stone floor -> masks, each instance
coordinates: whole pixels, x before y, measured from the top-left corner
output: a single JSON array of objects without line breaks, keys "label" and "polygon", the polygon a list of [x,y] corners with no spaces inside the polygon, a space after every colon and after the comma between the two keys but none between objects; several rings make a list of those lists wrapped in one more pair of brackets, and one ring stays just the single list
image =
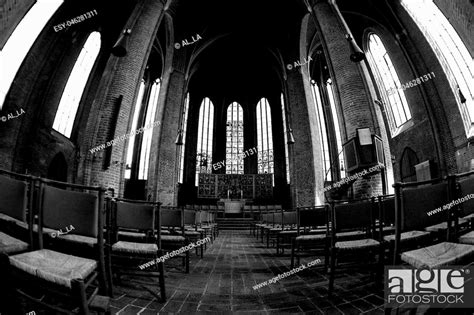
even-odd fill
[{"label": "stone floor", "polygon": [[[336,279],[335,295],[328,300],[327,295],[328,278],[320,266],[312,267],[256,290],[253,286],[290,270],[290,255],[276,256],[274,247],[269,249],[246,231],[221,231],[219,237],[208,247],[203,259],[192,254],[190,274],[169,267],[179,261],[166,262],[166,286],[168,300],[164,304],[144,290],[122,287],[115,288],[117,293],[112,303],[113,314],[126,314],[207,313],[211,312],[252,314],[285,313],[332,314],[383,314],[383,290],[377,287],[368,270],[351,270],[346,273],[342,272]],[[311,257],[301,260],[301,264],[310,262],[319,257]]]}]

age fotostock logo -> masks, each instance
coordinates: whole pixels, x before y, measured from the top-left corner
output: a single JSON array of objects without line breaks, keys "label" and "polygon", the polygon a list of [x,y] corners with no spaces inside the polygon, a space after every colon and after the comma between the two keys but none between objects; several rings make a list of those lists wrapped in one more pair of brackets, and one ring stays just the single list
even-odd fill
[{"label": "age fotostock logo", "polygon": [[385,295],[386,307],[415,307],[421,305],[427,305],[440,308],[450,307],[461,308],[474,308],[474,300],[468,297],[474,296],[474,282],[472,282],[472,267],[453,266],[449,267],[441,267],[438,269],[410,269],[390,266],[385,268]]}]

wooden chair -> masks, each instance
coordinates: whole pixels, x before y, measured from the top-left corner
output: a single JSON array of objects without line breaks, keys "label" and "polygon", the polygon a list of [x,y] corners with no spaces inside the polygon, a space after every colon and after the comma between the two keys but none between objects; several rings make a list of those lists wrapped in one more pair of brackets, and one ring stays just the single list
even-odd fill
[{"label": "wooden chair", "polygon": [[[453,199],[468,198],[462,203],[453,207],[455,223],[454,228],[454,237],[459,240],[460,243],[474,245],[474,175],[474,171],[464,173],[454,176],[455,180],[455,190]],[[466,221],[470,224],[463,232],[458,225],[458,218]]]},{"label": "wooden chair", "polygon": [[[417,268],[435,268],[446,265],[454,265],[470,259],[474,256],[474,246],[450,242],[452,214],[453,209],[447,209],[430,216],[427,213],[450,202],[452,196],[450,195],[448,182],[445,180],[431,181],[409,183],[397,183],[394,185],[396,194],[396,231],[395,240],[394,263],[398,263],[401,260]],[[442,240],[438,243],[430,246],[408,251],[402,251],[401,240],[401,234],[406,231],[422,228],[428,225],[438,224],[443,221],[446,221],[448,230],[447,233],[447,241]]]},{"label": "wooden chair", "polygon": [[[191,242],[196,242],[204,238],[204,229],[199,229],[196,223],[196,212],[195,210],[191,210],[185,209],[184,212],[185,235],[190,241]],[[200,257],[203,258],[204,248],[203,244],[201,244],[199,248],[200,250]],[[195,248],[196,254],[197,256],[198,254],[198,247]]]},{"label": "wooden chair", "polygon": [[[171,234],[161,234],[161,240],[162,248],[165,253],[168,252],[179,249],[189,244],[189,240],[185,237],[184,216],[184,209],[180,209],[171,207],[165,207],[161,206],[161,227],[169,230]],[[190,255],[188,250],[185,253],[179,256],[176,256],[176,258],[182,258],[182,264],[185,268],[185,272],[189,274],[189,259]]]},{"label": "wooden chair", "polygon": [[31,176],[26,176],[0,170],[0,237],[0,253],[12,254],[24,252],[32,249],[33,239],[32,229],[29,229],[29,224],[32,220],[33,210],[31,212],[33,200],[32,194],[28,193],[34,190],[33,179]]},{"label": "wooden chair", "polygon": [[[110,275],[116,275],[116,278],[119,282],[122,275],[132,275],[133,277],[129,281],[139,284],[141,288],[148,290],[151,294],[165,302],[166,298],[164,271],[164,263],[161,261],[157,262],[157,259],[163,255],[161,248],[160,237],[160,202],[137,201],[117,198],[110,200],[112,212],[110,226],[110,234],[111,238],[109,242],[111,250],[108,262],[109,270]],[[149,282],[138,281],[137,277],[154,277],[158,278],[160,296],[143,284],[149,285]],[[129,241],[120,240],[119,232],[123,230],[145,235],[145,237]],[[144,267],[141,265],[153,262],[151,266]]]},{"label": "wooden chair", "polygon": [[[373,238],[375,234],[374,228],[375,224],[375,218],[374,203],[370,200],[361,200],[356,202],[344,203],[332,203],[331,212],[331,235],[330,258],[330,267],[328,295],[331,296],[334,286],[335,272],[337,264],[336,263],[338,256],[345,255],[353,256],[358,253],[362,254],[361,258],[367,263],[367,255],[372,256],[378,255],[378,271],[381,272],[383,260],[382,259],[382,251],[381,240],[376,240]],[[344,232],[364,232],[363,236],[356,239],[348,240],[344,240],[337,234]]]},{"label": "wooden chair", "polygon": [[292,241],[297,235],[297,211],[284,211],[283,213],[281,230],[277,232],[276,237],[276,247],[277,255],[280,254],[280,249],[282,254],[284,254],[284,248],[291,248]]},{"label": "wooden chair", "polygon": [[327,222],[329,222],[328,207],[327,205],[323,206],[319,206],[303,208],[297,208],[297,234],[292,243],[291,254],[291,268],[294,268],[295,257],[298,265],[300,260],[300,250],[304,250],[305,252],[314,251],[323,251],[326,258],[324,262],[327,270],[329,251],[329,227]]},{"label": "wooden chair", "polygon": [[[90,187],[39,179],[40,191],[36,206],[38,217],[37,233],[33,234],[37,237],[38,250],[7,256],[3,254],[0,259],[0,271],[5,273],[4,278],[15,293],[50,311],[72,313],[88,314],[92,311],[110,312],[109,307],[109,297],[98,295],[99,291],[107,293],[107,284],[105,272],[103,232],[102,218],[103,214],[103,197],[105,189],[98,187]],[[98,259],[93,259],[67,254],[61,251],[43,248],[45,232],[42,226],[48,226],[55,230],[63,228],[68,225],[72,225],[78,238],[93,238],[99,253],[90,254]],[[42,297],[39,298],[30,293],[32,289],[40,290]],[[56,238],[75,238],[68,234]],[[34,229],[33,222],[29,222],[30,231]],[[52,185],[61,187],[72,190],[59,189]],[[32,221],[34,216],[29,216]],[[71,191],[76,189],[81,191]]]}]

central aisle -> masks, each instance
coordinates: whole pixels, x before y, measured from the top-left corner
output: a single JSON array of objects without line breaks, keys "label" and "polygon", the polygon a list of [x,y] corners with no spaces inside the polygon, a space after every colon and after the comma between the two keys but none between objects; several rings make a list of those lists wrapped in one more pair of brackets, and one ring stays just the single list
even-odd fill
[{"label": "central aisle", "polygon": [[[320,266],[312,267],[254,291],[253,286],[290,270],[289,265],[290,261],[288,249],[283,256],[275,256],[275,248],[268,249],[247,231],[220,231],[219,237],[205,250],[204,259],[199,259],[192,251],[190,266],[190,273],[186,274],[172,267],[180,264],[180,260],[174,260],[165,264],[166,274],[167,303],[161,303],[144,290],[135,290],[119,287],[112,303],[114,314],[147,314],[168,313],[221,312],[230,313],[241,312],[276,313],[289,312],[317,314],[357,314],[368,311],[372,314],[383,314],[383,302],[382,293],[376,290],[374,284],[370,280],[368,274],[355,272],[341,276],[346,279],[337,278],[335,294],[329,301],[326,297],[327,278]],[[302,260],[301,264],[309,262],[321,257],[310,257]]]}]

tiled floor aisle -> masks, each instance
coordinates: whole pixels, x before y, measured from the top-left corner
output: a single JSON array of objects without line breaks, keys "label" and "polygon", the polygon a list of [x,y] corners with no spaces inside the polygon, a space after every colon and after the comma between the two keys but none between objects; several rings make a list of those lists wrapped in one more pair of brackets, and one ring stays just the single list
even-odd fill
[{"label": "tiled floor aisle", "polygon": [[[161,303],[144,290],[137,290],[121,287],[117,288],[115,298],[112,303],[114,314],[126,314],[207,313],[211,312],[230,313],[278,313],[337,314],[358,314],[366,312],[372,314],[383,314],[383,304],[382,291],[377,289],[368,272],[351,270],[350,274],[344,273],[337,277],[335,295],[330,299],[326,298],[328,278],[319,266],[312,267],[255,291],[252,287],[256,284],[266,281],[279,274],[289,271],[290,256],[276,256],[274,248],[268,249],[246,231],[221,231],[219,237],[208,248],[202,260],[192,254],[190,274],[186,274],[166,267],[166,286],[168,299],[166,303]],[[310,257],[301,261],[302,265],[318,257]],[[170,262],[176,264],[177,260]]]}]

